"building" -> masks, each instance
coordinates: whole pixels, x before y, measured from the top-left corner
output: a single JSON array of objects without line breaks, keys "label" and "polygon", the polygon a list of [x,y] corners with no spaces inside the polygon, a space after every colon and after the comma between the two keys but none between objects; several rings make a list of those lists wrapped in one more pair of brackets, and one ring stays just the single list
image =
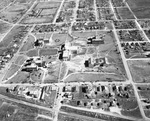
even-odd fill
[{"label": "building", "polygon": [[95,45],[104,44],[104,40],[102,38],[98,38],[95,36],[88,38],[87,43],[89,45]]},{"label": "building", "polygon": [[63,53],[63,60],[66,61],[70,59],[70,54],[69,50],[65,50]]}]

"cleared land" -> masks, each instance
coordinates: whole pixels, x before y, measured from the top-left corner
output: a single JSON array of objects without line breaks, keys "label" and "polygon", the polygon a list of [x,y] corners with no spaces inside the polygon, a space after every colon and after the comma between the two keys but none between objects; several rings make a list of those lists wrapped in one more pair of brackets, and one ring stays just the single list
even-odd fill
[{"label": "cleared land", "polygon": [[[53,113],[42,109],[41,109],[34,107],[33,107],[26,105],[18,103],[15,103],[4,99],[0,99],[0,104],[1,102],[0,109],[1,114],[0,112],[0,114],[1,120],[5,121],[3,120],[12,121],[10,120],[17,121],[30,121],[28,120],[32,121],[30,120],[35,121],[52,121],[47,119],[46,119],[42,117],[38,116],[38,114],[42,114],[46,116],[49,116],[51,118],[53,114],[51,114]],[[50,115],[46,115],[46,113],[48,114]],[[8,115],[10,116],[7,116]]]},{"label": "cleared land", "polygon": [[20,52],[26,52],[32,49],[34,49],[34,42],[35,40],[33,36],[32,35],[28,35],[28,37],[22,48],[21,47]]},{"label": "cleared land", "polygon": [[128,65],[130,69],[131,75],[132,73],[133,80],[134,82],[141,83],[149,83],[150,77],[149,72],[150,74],[150,65],[149,61],[145,60],[137,60],[133,61],[128,61]]},{"label": "cleared land", "polygon": [[3,81],[7,79],[12,76],[19,70],[20,66],[16,65],[17,64],[12,64],[10,68],[8,70],[3,79]]}]

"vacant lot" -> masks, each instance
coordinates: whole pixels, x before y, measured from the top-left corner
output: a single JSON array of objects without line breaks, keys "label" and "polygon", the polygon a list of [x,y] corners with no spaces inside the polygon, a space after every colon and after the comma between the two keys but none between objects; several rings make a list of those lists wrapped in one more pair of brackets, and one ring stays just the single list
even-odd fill
[{"label": "vacant lot", "polygon": [[45,8],[46,9],[51,8],[60,7],[58,6],[62,3],[60,2],[55,2],[52,1],[48,2],[40,2],[36,5],[35,5],[34,9],[44,9]]},{"label": "vacant lot", "polygon": [[12,76],[19,70],[20,66],[16,65],[17,64],[12,64],[5,75],[3,79],[3,81],[7,79]]},{"label": "vacant lot", "polygon": [[39,69],[40,70],[34,71],[30,74],[30,77],[32,80],[33,81],[36,83],[41,83],[44,73],[44,71]]},{"label": "vacant lot", "polygon": [[30,4],[34,2],[36,0],[16,0],[15,3],[22,4],[26,4],[30,3]]},{"label": "vacant lot", "polygon": [[135,19],[133,15],[128,8],[116,8],[116,12],[118,17],[118,19]]},{"label": "vacant lot", "polygon": [[44,81],[44,83],[57,83],[59,78],[60,68],[61,63],[58,61],[58,62],[51,64],[48,68],[48,72],[46,74]]},{"label": "vacant lot", "polygon": [[16,23],[25,13],[29,8],[31,6],[28,4],[12,4],[12,5],[2,12],[0,12],[0,19],[7,21],[11,23]]},{"label": "vacant lot", "polygon": [[[40,115],[38,117],[38,114],[44,114],[42,115],[45,116],[52,117],[53,113],[52,112],[41,109],[39,109],[35,107],[33,107],[26,105],[13,102],[3,99],[0,99],[1,100],[0,111],[0,120],[3,121],[52,121],[47,119],[46,119],[40,116]],[[46,115],[46,113],[48,114],[50,115]],[[10,116],[7,116],[8,115]]]},{"label": "vacant lot", "polygon": [[38,55],[38,51],[40,50],[36,49],[33,49],[29,51],[25,54],[29,57],[39,56]]},{"label": "vacant lot", "polygon": [[90,82],[99,81],[124,81],[124,77],[123,79],[122,76],[114,74],[102,74],[96,73],[98,74],[90,73],[91,74],[87,73],[74,73],[76,74],[72,74],[68,76],[69,77],[64,80],[66,82],[81,82],[90,81],[88,82],[92,81]]},{"label": "vacant lot", "polygon": [[18,39],[18,38],[22,40],[24,36],[25,36],[27,32],[26,33],[27,27],[23,26],[16,26],[10,31],[12,32],[9,32],[5,38],[0,42],[0,47],[6,47],[12,42],[14,41],[12,40]]},{"label": "vacant lot", "polygon": [[43,9],[41,13],[40,14],[41,16],[45,16],[54,15],[57,11],[56,10],[58,9],[54,8],[51,8],[53,9]]},{"label": "vacant lot", "polygon": [[149,8],[143,7],[139,7],[137,8],[132,8],[132,10],[137,18],[140,19],[147,19],[145,18],[149,19],[150,17],[150,13],[149,15],[150,11],[150,6]]},{"label": "vacant lot", "polygon": [[47,56],[56,55],[57,53],[57,49],[47,48],[42,48],[41,50],[40,48],[39,55],[40,56]]},{"label": "vacant lot", "polygon": [[11,27],[12,26],[8,24],[1,21],[0,22],[0,34],[3,34],[7,32]]},{"label": "vacant lot", "polygon": [[0,3],[0,10],[5,8],[7,6],[14,1],[16,0],[1,0]]},{"label": "vacant lot", "polygon": [[138,8],[143,7],[150,7],[149,4],[150,6],[150,1],[148,0],[126,0],[126,1],[131,8],[136,8],[140,7]]},{"label": "vacant lot", "polygon": [[86,38],[96,36],[96,31],[92,31],[90,32],[73,32],[71,35],[78,38]]},{"label": "vacant lot", "polygon": [[142,19],[146,18],[150,18],[150,13],[149,15],[150,10],[150,6],[148,5],[150,5],[150,1],[148,0],[127,0],[127,2],[131,9],[133,11],[137,18]]},{"label": "vacant lot", "polygon": [[84,116],[93,118],[102,120],[113,121],[113,120],[116,121],[133,121],[131,120],[117,117],[104,114],[100,113],[93,112],[89,111],[85,111],[71,108],[66,106],[62,106],[60,110],[64,111],[64,112],[76,114]]},{"label": "vacant lot", "polygon": [[26,17],[21,20],[21,23],[26,24],[34,24],[47,23],[51,23],[53,20],[54,15],[53,17],[52,15],[47,17],[33,18],[34,17],[30,18]]},{"label": "vacant lot", "polygon": [[34,48],[34,42],[35,40],[33,36],[31,35],[29,35],[26,42],[25,42],[23,46],[20,50],[20,52],[25,52],[30,50]]},{"label": "vacant lot", "polygon": [[130,70],[131,73],[134,81],[138,83],[149,83],[150,79],[150,74],[149,76],[150,72],[150,65],[149,61],[145,60],[136,60],[134,61],[128,61],[128,63]]},{"label": "vacant lot", "polygon": [[60,71],[60,74],[59,79],[62,80],[65,76],[68,71],[67,66],[63,61]]},{"label": "vacant lot", "polygon": [[17,58],[15,62],[16,65],[22,65],[25,61],[27,58],[27,57],[23,55],[19,55],[18,57],[17,55]]},{"label": "vacant lot", "polygon": [[11,83],[27,83],[31,82],[29,78],[30,74],[27,72],[23,72],[19,71],[15,76],[6,82],[6,83],[10,84]]},{"label": "vacant lot", "polygon": [[82,118],[77,116],[71,116],[68,114],[59,113],[58,116],[58,121],[93,121],[93,119],[88,119],[90,118],[86,117],[83,119],[83,116]]}]

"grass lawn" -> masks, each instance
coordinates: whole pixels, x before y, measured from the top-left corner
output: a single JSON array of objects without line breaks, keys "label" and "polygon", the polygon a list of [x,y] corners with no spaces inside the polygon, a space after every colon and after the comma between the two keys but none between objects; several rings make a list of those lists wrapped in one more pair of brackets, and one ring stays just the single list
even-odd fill
[{"label": "grass lawn", "polygon": [[59,79],[61,80],[65,77],[67,70],[67,65],[64,63],[62,63],[61,70],[60,71],[60,75]]},{"label": "grass lawn", "polygon": [[3,34],[7,32],[12,26],[8,24],[1,21],[0,22],[0,34]]},{"label": "grass lawn", "polygon": [[149,61],[145,60],[136,60],[134,61],[128,61],[128,65],[134,81],[138,83],[148,83],[150,80],[150,74],[149,76],[150,72],[150,66]]},{"label": "grass lawn", "polygon": [[129,110],[123,110],[121,111],[122,115],[135,118],[140,119],[142,119],[143,118],[140,111],[139,107],[138,107],[134,109],[127,111]]},{"label": "grass lawn", "polygon": [[0,19],[7,21],[11,23],[16,23],[25,13],[27,11],[31,5],[27,4],[13,4],[7,8],[2,12],[0,14]]},{"label": "grass lawn", "polygon": [[29,58],[30,57],[38,56],[38,51],[40,50],[36,49],[31,49],[33,50],[29,50],[26,54]]},{"label": "grass lawn", "polygon": [[90,31],[92,32],[74,32],[73,31],[72,36],[80,38],[85,38],[92,37],[96,35],[96,32],[94,31]]},{"label": "grass lawn", "polygon": [[55,83],[53,82],[57,83],[59,78],[60,69],[60,65],[61,63],[59,61],[53,64],[48,67],[48,73],[46,75],[46,79],[45,77],[44,83]]},{"label": "grass lawn", "polygon": [[27,57],[23,55],[19,55],[16,60],[15,63],[17,65],[21,65],[26,61]]},{"label": "grass lawn", "polygon": [[47,56],[56,55],[57,53],[57,49],[47,48],[43,48],[39,50],[39,56]]},{"label": "grass lawn", "polygon": [[55,32],[52,36],[52,45],[55,46],[59,46],[65,43],[68,37],[68,34],[56,33]]},{"label": "grass lawn", "polygon": [[27,72],[22,72],[20,71],[16,74],[18,75],[16,75],[12,78],[6,82],[7,84],[14,83],[28,83],[30,81],[29,78],[29,73]]},{"label": "grass lawn", "polygon": [[20,66],[16,65],[17,64],[12,64],[8,70],[6,74],[3,79],[3,81],[7,79],[12,76],[19,70]]},{"label": "grass lawn", "polygon": [[117,8],[117,11],[119,15],[122,19],[135,19],[133,15],[128,8]]},{"label": "grass lawn", "polygon": [[85,81],[89,82],[92,81],[90,82],[97,81],[124,81],[124,77],[123,79],[122,76],[114,74],[99,74],[89,73],[91,74],[87,73],[74,73],[76,74],[69,75],[68,78],[67,78],[63,81],[68,82],[85,82]]},{"label": "grass lawn", "polygon": [[31,35],[29,35],[26,42],[25,42],[23,46],[20,50],[20,52],[24,52],[29,51],[29,50],[34,49],[34,44],[35,38]]},{"label": "grass lawn", "polygon": [[23,26],[16,26],[6,35],[8,36],[4,36],[6,37],[0,42],[0,47],[7,47],[14,39],[16,35],[21,34],[22,34],[20,38],[25,36],[24,35],[22,32],[22,30],[25,30],[25,27]]},{"label": "grass lawn", "polygon": [[136,8],[131,8],[134,13],[138,19],[144,19],[148,18],[149,20],[150,16],[150,13],[149,15],[150,11],[150,6],[149,8],[145,7],[140,7]]},{"label": "grass lawn", "polygon": [[129,5],[131,8],[137,8],[140,7],[138,8],[143,7],[149,7],[150,3],[150,1],[148,0],[126,0],[126,1]]},{"label": "grass lawn", "polygon": [[44,74],[43,70],[37,70],[39,71],[35,71],[30,74],[30,78],[33,79],[31,80],[37,83],[40,83],[42,80]]}]

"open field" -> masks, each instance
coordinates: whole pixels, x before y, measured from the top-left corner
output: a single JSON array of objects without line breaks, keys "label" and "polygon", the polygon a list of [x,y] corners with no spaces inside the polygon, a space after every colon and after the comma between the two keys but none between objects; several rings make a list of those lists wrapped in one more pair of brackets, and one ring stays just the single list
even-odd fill
[{"label": "open field", "polygon": [[2,12],[0,12],[0,19],[7,21],[11,23],[16,23],[25,13],[30,7],[30,5],[28,4],[14,4],[12,5]]},{"label": "open field", "polygon": [[40,69],[36,71],[32,71],[34,72],[30,73],[30,76],[31,80],[37,83],[41,83],[44,73],[44,71]]},{"label": "open field", "polygon": [[15,3],[16,4],[30,4],[34,2],[36,0],[16,0]]},{"label": "open field", "polygon": [[57,83],[59,78],[60,68],[61,63],[58,61],[57,61],[53,63],[46,69],[48,69],[48,73],[47,71],[46,76],[44,80],[44,83]]},{"label": "open field", "polygon": [[35,5],[34,9],[41,9],[48,8],[46,9],[51,8],[55,7],[53,8],[58,7],[60,6],[60,2],[55,2],[51,1],[49,2],[40,2],[36,5]]},{"label": "open field", "polygon": [[102,74],[96,73],[98,74],[90,73],[75,73],[70,75],[63,81],[68,82],[87,82],[102,81],[107,81],[105,82],[111,81],[109,82],[114,81],[124,81],[124,77],[123,79],[122,76],[114,74]]},{"label": "open field", "polygon": [[138,19],[141,19],[150,18],[149,11],[150,13],[150,6],[149,8],[150,1],[148,0],[127,0],[127,2],[131,9]]},{"label": "open field", "polygon": [[0,5],[0,10],[4,9],[4,8],[16,0],[1,0]]},{"label": "open field", "polygon": [[150,11],[150,7],[148,8],[144,7],[142,8],[138,7],[140,8],[132,8],[134,9],[131,8],[135,15],[138,19],[149,19],[150,17],[150,13],[149,15]]},{"label": "open field", "polygon": [[19,70],[20,66],[16,65],[17,64],[12,64],[5,75],[3,79],[3,81],[8,79],[8,78],[12,76]]},{"label": "open field", "polygon": [[86,38],[87,39],[89,37],[95,36],[96,35],[96,31],[92,31],[90,32],[72,32],[72,34],[71,35],[77,38]]},{"label": "open field", "polygon": [[[14,121],[32,121],[30,120],[35,121],[52,121],[47,119],[46,119],[42,117],[38,116],[38,114],[42,114],[46,116],[49,116],[51,118],[53,116],[53,112],[48,111],[34,107],[28,106],[29,105],[20,104],[19,102],[17,103],[9,101],[4,99],[0,99],[1,103],[0,108],[0,120],[5,121],[5,120],[9,121],[13,120]],[[48,112],[46,113],[50,115],[46,115],[45,111],[46,112]],[[8,115],[10,116],[7,116]]]},{"label": "open field", "polygon": [[32,35],[28,35],[28,37],[22,48],[21,47],[20,52],[26,52],[32,49],[34,49],[34,44],[35,40],[33,36]]},{"label": "open field", "polygon": [[128,65],[133,78],[133,81],[139,83],[149,83],[150,77],[149,72],[150,74],[150,65],[148,60],[137,60],[133,61],[128,61]]},{"label": "open field", "polygon": [[85,118],[81,117],[83,118],[75,116],[70,116],[70,114],[66,114],[60,113],[58,115],[58,121],[67,121],[65,120],[69,121],[73,121],[71,120],[76,121],[93,121],[93,119],[86,118],[85,116]]},{"label": "open field", "polygon": [[84,111],[76,109],[71,108],[66,106],[62,106],[61,109],[63,111],[67,112],[68,114],[71,113],[85,116],[90,117],[97,119],[104,120],[109,120],[114,121],[112,120],[119,121],[132,121],[132,120],[120,118],[119,117],[111,116],[99,113],[92,112],[88,111]]},{"label": "open field", "polygon": [[49,48],[43,48],[39,50],[39,56],[50,56],[58,54],[57,53],[57,49]]},{"label": "open field", "polygon": [[49,17],[35,18],[30,19],[32,18],[26,18],[22,19],[21,23],[26,24],[33,24],[46,23],[51,23],[53,19],[53,16],[49,16]]},{"label": "open field", "polygon": [[61,80],[65,77],[67,70],[67,65],[64,63],[62,63],[62,66],[61,66],[59,79]]},{"label": "open field", "polygon": [[29,28],[28,26],[24,27],[26,26],[15,26],[11,31],[11,32],[7,34],[7,35],[0,43],[0,47],[7,47],[11,44],[9,43],[14,43],[15,39],[17,42],[19,38],[20,40],[20,41],[25,37]]},{"label": "open field", "polygon": [[139,8],[143,7],[147,8],[145,7],[149,7],[150,1],[148,0],[126,0],[127,4],[128,3],[131,8],[138,8],[139,6]]},{"label": "open field", "polygon": [[135,19],[133,15],[127,7],[125,8],[115,8],[118,19]]},{"label": "open field", "polygon": [[26,54],[29,58],[30,57],[38,56],[38,51],[40,50],[36,49],[31,49],[33,50],[29,50]]},{"label": "open field", "polygon": [[17,56],[15,63],[16,65],[20,65],[20,66],[26,61],[27,57],[23,55],[18,55],[20,56]]},{"label": "open field", "polygon": [[0,34],[3,34],[7,32],[11,27],[12,26],[8,24],[1,21],[0,22]]},{"label": "open field", "polygon": [[32,10],[28,12],[26,16],[22,19],[21,23],[26,24],[30,24],[45,23],[49,23],[53,22],[53,20],[57,11],[59,6],[60,6],[60,2],[55,2],[51,1],[49,2],[40,2],[36,4],[35,5],[32,9]]},{"label": "open field", "polygon": [[27,72],[25,72],[19,71],[16,75],[7,81],[6,83],[10,84],[11,83],[27,83],[31,82],[29,78],[30,76],[31,75]]},{"label": "open field", "polygon": [[69,34],[56,33],[55,32],[52,36],[51,45],[54,46],[59,46],[65,43],[67,39],[68,35]]}]

